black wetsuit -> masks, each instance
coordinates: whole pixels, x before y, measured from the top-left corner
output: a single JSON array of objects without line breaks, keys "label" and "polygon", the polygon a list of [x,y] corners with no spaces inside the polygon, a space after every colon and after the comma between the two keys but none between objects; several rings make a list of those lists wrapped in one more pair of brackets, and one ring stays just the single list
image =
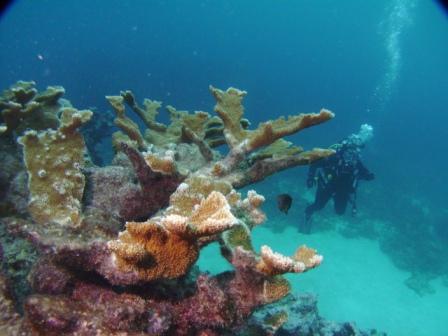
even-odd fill
[{"label": "black wetsuit", "polygon": [[360,159],[359,151],[355,149],[344,149],[344,148],[329,157],[318,161],[312,164],[309,169],[307,182],[308,187],[312,187],[316,181],[317,189],[314,202],[306,208],[305,213],[306,221],[300,231],[309,232],[310,228],[310,222],[309,220],[314,212],[322,209],[332,197],[333,199],[335,212],[340,215],[345,213],[348,202],[352,202],[354,213],[356,210],[356,205],[355,200],[357,184],[359,180],[372,180],[374,176],[363,164]]}]

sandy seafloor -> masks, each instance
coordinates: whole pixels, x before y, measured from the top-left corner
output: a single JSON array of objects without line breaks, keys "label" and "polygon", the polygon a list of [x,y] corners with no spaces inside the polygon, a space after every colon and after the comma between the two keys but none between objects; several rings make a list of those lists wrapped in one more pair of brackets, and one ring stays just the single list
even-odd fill
[{"label": "sandy seafloor", "polygon": [[[270,245],[273,249],[286,255],[292,255],[298,245],[304,244],[317,249],[325,258],[321,266],[305,274],[287,275],[296,293],[310,292],[318,295],[318,304],[321,316],[327,319],[338,321],[354,321],[361,328],[373,328],[384,331],[393,336],[441,336],[448,335],[448,312],[445,307],[448,300],[448,288],[442,285],[440,279],[435,279],[430,283],[437,292],[420,297],[403,283],[411,274],[396,268],[387,256],[380,249],[376,241],[367,239],[348,239],[332,231],[320,232],[307,235],[300,234],[292,225],[279,234],[262,225],[253,231],[253,242],[257,249],[264,244]],[[230,268],[219,252],[217,245],[212,245],[202,250],[199,262],[201,270],[207,270],[213,274]]]}]

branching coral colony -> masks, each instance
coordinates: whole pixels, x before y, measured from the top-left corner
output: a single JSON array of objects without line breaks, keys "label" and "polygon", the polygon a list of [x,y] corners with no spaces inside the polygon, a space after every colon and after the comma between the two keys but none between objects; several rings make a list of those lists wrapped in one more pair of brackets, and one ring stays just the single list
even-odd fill
[{"label": "branching coral colony", "polygon": [[[231,87],[225,91],[209,87],[216,100],[215,117],[205,112],[190,113],[166,106],[171,122],[167,126],[155,120],[162,103],[146,99],[141,107],[130,90],[107,98],[116,114],[115,124],[121,129],[112,136],[116,154],[112,165],[105,167],[94,166],[88,162],[80,127],[93,116],[90,110],[79,111],[62,98],[64,91],[62,87],[51,87],[39,94],[33,82],[18,82],[0,97],[2,158],[4,163],[1,174],[1,195],[2,223],[11,234],[31,241],[42,254],[28,276],[34,294],[22,299],[24,314],[22,318],[13,311],[14,301],[7,298],[6,282],[2,280],[1,334],[84,335],[219,335],[236,331],[257,307],[285,298],[290,288],[282,274],[304,272],[319,265],[323,258],[312,249],[302,245],[292,257],[283,256],[264,245],[258,254],[251,245],[251,230],[266,219],[260,207],[265,198],[252,190],[244,198],[234,189],[249,185],[285,168],[307,164],[332,154],[332,150],[318,149],[306,151],[285,141],[284,137],[333,118],[333,113],[324,109],[318,113],[302,114],[264,122],[254,130],[249,130],[242,102],[247,93]],[[193,267],[202,248],[212,242],[219,242],[222,254],[234,267],[234,271],[212,276],[201,274]],[[127,105],[147,128],[142,134],[137,124],[126,115]],[[228,144],[229,152],[224,158],[214,148],[223,144]]]}]

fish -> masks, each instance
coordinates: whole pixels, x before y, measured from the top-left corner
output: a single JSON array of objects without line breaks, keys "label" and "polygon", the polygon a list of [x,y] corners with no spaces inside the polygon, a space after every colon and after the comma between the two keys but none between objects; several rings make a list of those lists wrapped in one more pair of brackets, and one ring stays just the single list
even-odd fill
[{"label": "fish", "polygon": [[287,214],[291,206],[292,202],[292,197],[288,194],[281,194],[277,196],[277,203],[278,209],[286,214]]}]

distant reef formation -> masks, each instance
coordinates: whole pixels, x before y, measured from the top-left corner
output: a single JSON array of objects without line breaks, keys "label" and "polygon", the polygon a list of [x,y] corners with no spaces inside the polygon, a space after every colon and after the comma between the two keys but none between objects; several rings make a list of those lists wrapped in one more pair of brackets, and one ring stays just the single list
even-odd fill
[{"label": "distant reef formation", "polygon": [[[255,326],[253,311],[288,297],[291,287],[282,274],[305,272],[319,265],[323,258],[312,248],[300,246],[292,257],[281,255],[266,245],[256,252],[251,243],[251,230],[266,219],[260,208],[265,198],[252,189],[244,197],[237,190],[290,167],[308,164],[332,154],[332,150],[317,148],[307,151],[286,141],[284,137],[332,119],[334,114],[324,109],[317,113],[301,114],[266,121],[253,130],[244,116],[243,99],[247,93],[231,87],[225,91],[210,86],[210,91],[216,100],[215,115],[200,111],[191,113],[166,106],[171,121],[166,125],[155,120],[162,102],[145,99],[140,106],[131,91],[123,91],[119,95],[106,97],[115,113],[115,124],[119,130],[112,135],[115,156],[110,166],[95,166],[89,155],[81,129],[96,116],[92,110],[77,110],[63,97],[65,90],[55,85],[39,93],[34,82],[21,81],[7,89],[0,98],[0,205],[2,274],[0,278],[0,334],[19,335],[234,335],[247,330],[249,318]],[[218,243],[223,256],[235,270],[213,276],[197,271],[195,264],[202,248],[211,243]],[[274,319],[275,332],[260,325],[267,335],[272,335],[287,325],[289,312],[286,308]],[[216,147],[228,145],[228,154],[222,156]],[[140,121],[140,125],[127,115],[131,110]],[[330,335],[350,335],[336,332]]]}]

